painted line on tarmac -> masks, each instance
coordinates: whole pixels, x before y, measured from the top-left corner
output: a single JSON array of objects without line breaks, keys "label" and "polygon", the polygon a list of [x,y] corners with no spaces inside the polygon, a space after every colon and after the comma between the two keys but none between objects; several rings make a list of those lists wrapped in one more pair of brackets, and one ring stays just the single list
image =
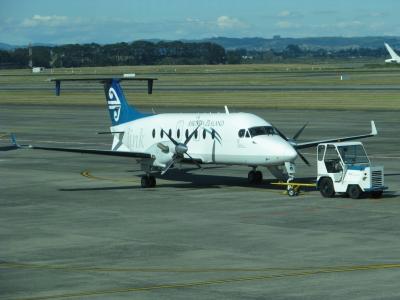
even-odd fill
[{"label": "painted line on tarmac", "polygon": [[[48,271],[55,270],[71,272],[111,272],[156,273],[199,273],[222,272],[256,272],[279,271],[293,271],[317,269],[321,269],[321,267],[296,267],[292,268],[276,267],[250,268],[228,268],[230,267],[222,268],[162,268],[128,267],[122,268],[96,267],[74,266],[65,265],[47,264],[24,263],[10,262],[0,262],[0,269],[30,270],[46,270]],[[322,267],[326,269],[330,267]]]},{"label": "painted line on tarmac", "polygon": [[57,299],[69,298],[86,297],[115,294],[128,293],[159,290],[191,288],[196,287],[225,284],[243,282],[260,281],[264,281],[283,278],[298,277],[310,276],[337,273],[342,273],[360,271],[387,270],[388,269],[400,269],[400,264],[382,264],[380,265],[352,266],[344,267],[331,267],[314,270],[301,270],[293,272],[277,274],[258,275],[242,277],[214,279],[201,281],[196,281],[184,283],[176,283],[139,287],[133,287],[119,288],[107,290],[91,291],[85,291],[73,293],[69,293],[54,295],[25,298],[20,300],[34,300]]}]

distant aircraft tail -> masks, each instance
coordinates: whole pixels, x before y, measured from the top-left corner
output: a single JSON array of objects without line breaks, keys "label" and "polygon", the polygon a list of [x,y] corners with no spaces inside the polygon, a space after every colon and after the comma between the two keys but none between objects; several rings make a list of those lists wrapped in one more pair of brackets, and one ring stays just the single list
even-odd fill
[{"label": "distant aircraft tail", "polygon": [[126,80],[140,80],[148,82],[148,93],[151,94],[152,92],[153,82],[157,78],[68,78],[66,79],[53,79],[50,81],[55,81],[56,85],[56,95],[60,95],[61,87],[61,81],[95,81],[100,82],[104,85],[104,89],[105,95],[107,101],[108,109],[112,124],[112,126],[116,126],[131,121],[148,116],[148,114],[143,114],[138,111],[133,107],[129,106],[124,95],[122,88],[119,81]]},{"label": "distant aircraft tail", "polygon": [[384,44],[392,59],[397,61],[400,62],[400,56],[398,56],[396,52],[388,45],[390,44],[385,43]]}]

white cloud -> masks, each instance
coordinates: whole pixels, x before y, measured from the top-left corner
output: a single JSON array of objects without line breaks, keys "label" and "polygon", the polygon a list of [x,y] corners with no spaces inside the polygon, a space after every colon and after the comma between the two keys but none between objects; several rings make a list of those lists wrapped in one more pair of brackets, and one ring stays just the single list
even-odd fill
[{"label": "white cloud", "polygon": [[276,23],[276,26],[279,28],[286,29],[295,28],[299,28],[300,26],[301,25],[292,22],[286,21],[280,21]]},{"label": "white cloud", "polygon": [[218,16],[216,23],[219,28],[223,29],[242,28],[246,27],[246,24],[238,19],[227,16],[220,16],[219,18]]},{"label": "white cloud", "polygon": [[364,23],[360,21],[356,20],[352,21],[346,21],[337,23],[336,27],[341,28],[348,28],[353,27],[351,28],[358,27],[364,26]]},{"label": "white cloud", "polygon": [[56,16],[58,15],[48,16],[34,15],[34,16],[28,19],[24,19],[22,23],[22,27],[30,27],[43,26],[54,27],[59,26],[65,24],[68,20],[69,19],[65,16]]},{"label": "white cloud", "polygon": [[291,11],[285,10],[278,13],[279,18],[280,17],[287,17],[291,15],[293,13],[289,12]]}]

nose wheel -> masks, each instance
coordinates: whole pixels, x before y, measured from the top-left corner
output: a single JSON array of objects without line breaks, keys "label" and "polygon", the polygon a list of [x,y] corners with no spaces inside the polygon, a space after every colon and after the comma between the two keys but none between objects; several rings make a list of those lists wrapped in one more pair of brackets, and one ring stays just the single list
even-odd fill
[{"label": "nose wheel", "polygon": [[156,186],[156,180],[154,176],[152,175],[145,175],[141,177],[141,187],[144,188],[151,188]]},{"label": "nose wheel", "polygon": [[251,170],[248,174],[248,182],[251,184],[258,184],[262,183],[263,177],[262,172],[257,170]]}]

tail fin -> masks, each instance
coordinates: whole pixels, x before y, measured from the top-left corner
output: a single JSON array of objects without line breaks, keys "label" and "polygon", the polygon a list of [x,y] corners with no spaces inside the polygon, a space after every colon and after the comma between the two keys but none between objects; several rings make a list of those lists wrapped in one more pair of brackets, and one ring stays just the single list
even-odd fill
[{"label": "tail fin", "polygon": [[392,59],[400,60],[400,58],[394,50],[386,43],[384,43],[384,44],[390,55]]},{"label": "tail fin", "polygon": [[104,90],[107,102],[109,112],[112,124],[114,126],[118,125],[144,117],[148,115],[146,115],[139,112],[132,107],[129,106],[127,102],[122,89],[120,83],[118,79],[113,79],[104,82]]}]

